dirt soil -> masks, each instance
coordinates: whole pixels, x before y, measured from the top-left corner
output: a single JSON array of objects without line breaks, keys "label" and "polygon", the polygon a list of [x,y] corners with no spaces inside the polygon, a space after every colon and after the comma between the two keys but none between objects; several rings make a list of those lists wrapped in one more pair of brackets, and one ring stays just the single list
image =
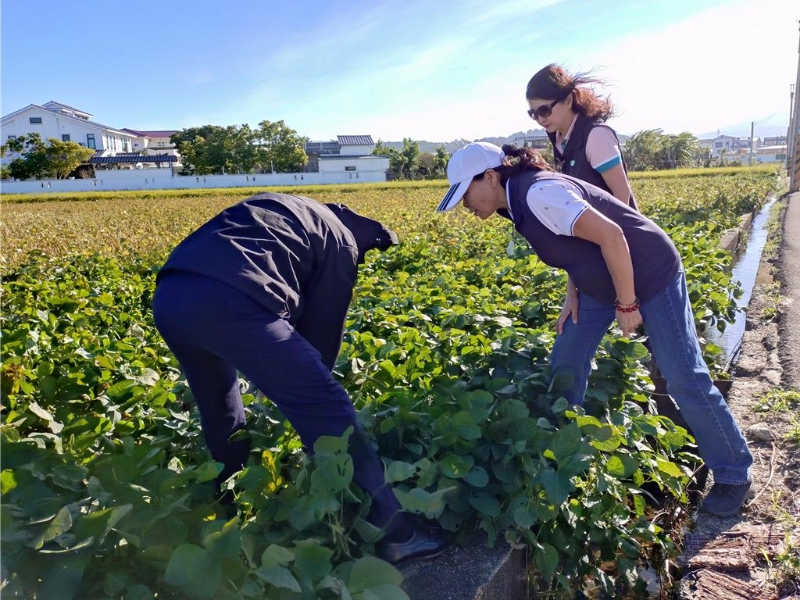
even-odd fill
[{"label": "dirt soil", "polygon": [[[748,441],[754,460],[752,472],[756,485],[756,494],[739,517],[719,518],[704,514],[697,515],[693,530],[686,535],[684,552],[679,561],[684,575],[678,586],[680,598],[684,600],[771,600],[800,599],[800,502],[800,446],[783,438],[789,431],[797,428],[798,406],[792,411],[759,412],[755,410],[770,391],[791,389],[782,362],[782,330],[800,328],[800,323],[786,323],[793,311],[786,308],[791,304],[782,274],[785,266],[794,269],[800,258],[776,251],[769,253],[770,242],[762,258],[747,314],[746,329],[740,354],[732,372],[734,380],[728,398],[728,403]],[[784,221],[788,196],[780,200],[780,220]],[[794,559],[795,568],[787,573],[787,550]],[[770,232],[770,238],[782,235],[783,226]],[[800,204],[800,195],[794,193],[795,205]]]}]

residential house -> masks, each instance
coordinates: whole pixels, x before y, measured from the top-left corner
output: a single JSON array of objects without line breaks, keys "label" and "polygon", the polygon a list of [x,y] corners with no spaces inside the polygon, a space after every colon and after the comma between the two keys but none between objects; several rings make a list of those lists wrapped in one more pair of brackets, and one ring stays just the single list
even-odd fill
[{"label": "residential house", "polygon": [[310,141],[304,144],[304,149],[309,159],[304,172],[351,172],[351,178],[359,179],[358,171],[387,171],[389,167],[389,157],[372,155],[376,145],[370,135],[339,135],[335,141],[315,142]]},{"label": "residential house", "polygon": [[[97,152],[88,160],[93,165],[107,168],[124,166],[131,168],[140,162],[163,163],[173,163],[178,159],[173,155],[160,159],[151,160],[138,154],[134,143],[139,143],[140,136],[129,130],[111,127],[91,120],[92,114],[62,103],[51,101],[41,105],[33,104],[4,116],[0,120],[0,143],[5,143],[9,140],[37,132],[43,140],[56,139],[75,142]],[[1,160],[5,164],[16,158],[15,153],[10,153]],[[164,137],[153,137],[158,141],[163,141]],[[150,132],[164,134],[171,132]]]},{"label": "residential house", "polygon": [[141,153],[145,155],[171,155],[176,157],[180,156],[175,146],[170,140],[172,135],[179,132],[176,130],[135,130],[123,127],[123,131],[135,136],[133,143],[133,151]]},{"label": "residential house", "polygon": [[[719,159],[721,155],[724,159],[731,160],[741,160],[749,154],[751,141],[749,137],[738,137],[721,134],[713,138],[701,139],[699,142],[700,147],[710,149],[712,159]],[[756,147],[759,145],[758,138],[754,138],[753,142]]]},{"label": "residential house", "polygon": [[10,139],[37,132],[44,141],[51,138],[76,142],[81,145],[96,150],[102,155],[112,156],[118,153],[131,152],[134,136],[120,129],[108,126],[91,120],[92,114],[57,102],[51,101],[43,105],[33,104],[4,116],[0,121],[0,129],[3,143]]}]

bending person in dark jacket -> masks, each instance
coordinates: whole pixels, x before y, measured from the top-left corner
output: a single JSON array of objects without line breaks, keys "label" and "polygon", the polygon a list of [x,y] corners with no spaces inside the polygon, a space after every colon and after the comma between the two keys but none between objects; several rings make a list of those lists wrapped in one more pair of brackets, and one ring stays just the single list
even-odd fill
[{"label": "bending person in dark jacket", "polygon": [[337,357],[358,268],[369,249],[383,250],[398,243],[396,235],[378,222],[362,216],[344,206],[283,194],[261,193],[225,210],[188,236],[173,251],[159,273],[153,303],[155,324],[181,365],[198,406],[204,437],[214,459],[225,465],[218,481],[223,481],[245,465],[250,450],[247,441],[228,442],[231,435],[244,426],[245,416],[239,389],[237,370],[250,379],[280,410],[291,423],[308,449],[321,435],[339,436],[352,426],[350,445],[356,483],[373,498],[367,520],[387,533],[376,547],[378,555],[392,562],[436,553],[446,545],[440,533],[411,525],[383,476],[383,466],[360,425],[346,392],[331,374]]}]

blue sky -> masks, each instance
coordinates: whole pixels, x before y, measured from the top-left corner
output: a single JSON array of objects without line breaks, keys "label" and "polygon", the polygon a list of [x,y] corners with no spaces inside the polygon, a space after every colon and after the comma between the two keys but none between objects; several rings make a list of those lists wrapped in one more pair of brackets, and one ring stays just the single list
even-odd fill
[{"label": "blue sky", "polygon": [[105,1],[82,5],[61,1],[3,0],[0,8],[2,56],[0,108],[3,115],[25,106],[54,100],[88,111],[102,124],[137,129],[176,129],[207,124],[226,125],[280,120],[311,140],[328,140],[338,135],[369,134],[375,139],[444,141],[506,135],[536,127],[526,114],[526,82],[540,68],[554,61],[575,72],[595,68],[620,113],[609,123],[624,134],[660,127],[666,132],[748,134],[753,120],[757,136],[787,132],[791,87],[797,74],[799,1],[795,0],[533,0],[488,1],[372,0],[277,2],[270,0],[168,0]]}]

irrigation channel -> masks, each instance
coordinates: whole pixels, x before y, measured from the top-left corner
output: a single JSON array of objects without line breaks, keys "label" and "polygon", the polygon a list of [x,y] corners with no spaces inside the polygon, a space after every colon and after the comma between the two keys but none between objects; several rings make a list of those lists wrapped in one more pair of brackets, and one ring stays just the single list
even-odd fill
[{"label": "irrigation channel", "polygon": [[772,196],[761,208],[754,218],[749,232],[743,232],[748,237],[744,250],[735,256],[732,271],[732,278],[739,281],[744,291],[743,295],[736,301],[737,305],[735,320],[727,325],[724,332],[720,333],[716,328],[712,328],[706,333],[707,339],[723,348],[727,370],[734,366],[740,352],[746,324],[746,310],[753,292],[763,250],[767,239],[768,231],[767,225],[771,208],[778,197]]}]

